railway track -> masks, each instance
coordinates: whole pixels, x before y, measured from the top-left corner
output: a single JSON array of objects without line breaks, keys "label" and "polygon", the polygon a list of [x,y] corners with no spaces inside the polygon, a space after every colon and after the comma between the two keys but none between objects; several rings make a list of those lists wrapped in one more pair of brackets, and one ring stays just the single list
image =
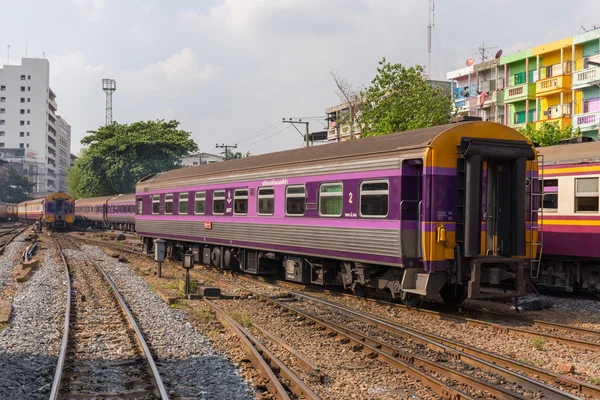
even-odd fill
[{"label": "railway track", "polygon": [[0,232],[0,256],[8,244],[10,244],[16,237],[27,229],[27,226],[24,227],[21,225],[9,228]]},{"label": "railway track", "polygon": [[77,244],[64,235],[54,238],[65,267],[65,278],[68,284],[64,331],[50,398],[52,400],[62,398],[89,398],[108,397],[113,398],[168,399],[168,395],[159,374],[151,353],[125,301],[108,275],[89,257],[70,257],[64,249],[80,250]]}]

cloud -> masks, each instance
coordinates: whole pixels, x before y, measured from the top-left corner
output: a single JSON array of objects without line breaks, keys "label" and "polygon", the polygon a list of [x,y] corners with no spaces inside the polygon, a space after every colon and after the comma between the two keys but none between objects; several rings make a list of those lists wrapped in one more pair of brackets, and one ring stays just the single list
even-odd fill
[{"label": "cloud", "polygon": [[84,15],[87,20],[94,23],[99,22],[102,16],[104,9],[104,0],[72,0],[72,4]]},{"label": "cloud", "polygon": [[134,24],[130,26],[129,31],[130,35],[132,39],[138,42],[142,42],[151,40],[152,36],[142,25],[138,24]]},{"label": "cloud", "polygon": [[188,84],[208,81],[214,78],[218,71],[218,67],[210,63],[204,64],[200,63],[196,54],[191,48],[185,48],[178,53],[175,53],[167,59],[145,67],[141,69],[140,74],[147,79],[162,79],[175,84]]}]

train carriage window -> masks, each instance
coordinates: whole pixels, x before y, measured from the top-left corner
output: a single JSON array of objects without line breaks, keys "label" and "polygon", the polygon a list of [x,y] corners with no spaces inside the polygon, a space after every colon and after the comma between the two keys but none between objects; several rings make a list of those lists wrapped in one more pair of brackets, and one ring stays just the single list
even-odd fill
[{"label": "train carriage window", "polygon": [[302,216],[305,214],[306,204],[306,191],[304,185],[297,185],[293,186],[288,186],[286,189],[286,214],[294,216]]},{"label": "train carriage window", "polygon": [[542,207],[546,210],[555,211],[558,209],[558,179],[547,179],[540,182],[541,189],[540,191],[543,195]]},{"label": "train carriage window", "polygon": [[165,196],[164,213],[167,214],[172,214],[173,212],[173,194],[166,194]]},{"label": "train carriage window", "polygon": [[224,214],[225,208],[225,191],[223,190],[213,191],[213,214],[221,215]]},{"label": "train carriage window", "polygon": [[258,215],[273,215],[274,211],[274,189],[271,187],[262,187],[258,189]]},{"label": "train carriage window", "polygon": [[143,199],[142,197],[138,197],[137,200],[137,214],[141,215],[143,212]]},{"label": "train carriage window", "polygon": [[179,194],[178,213],[181,214],[188,214],[188,200],[189,194],[187,193],[181,193]]},{"label": "train carriage window", "polygon": [[387,180],[375,180],[371,181],[362,181],[360,187],[360,215],[366,217],[385,217],[388,215],[389,199],[389,184]]},{"label": "train carriage window", "polygon": [[156,195],[152,196],[152,214],[159,214],[160,210],[160,195]]},{"label": "train carriage window", "polygon": [[248,189],[236,189],[234,192],[234,215],[246,215],[248,208]]},{"label": "train carriage window", "polygon": [[319,214],[323,216],[341,216],[343,208],[343,187],[342,183],[325,183],[320,185],[319,196]]},{"label": "train carriage window", "polygon": [[195,192],[195,198],[194,213],[198,215],[202,215],[205,214],[206,196],[206,192],[204,191],[200,191],[202,192]]},{"label": "train carriage window", "polygon": [[598,178],[579,178],[575,180],[575,187],[576,191],[575,196],[575,212],[598,212],[599,208],[599,201]]}]

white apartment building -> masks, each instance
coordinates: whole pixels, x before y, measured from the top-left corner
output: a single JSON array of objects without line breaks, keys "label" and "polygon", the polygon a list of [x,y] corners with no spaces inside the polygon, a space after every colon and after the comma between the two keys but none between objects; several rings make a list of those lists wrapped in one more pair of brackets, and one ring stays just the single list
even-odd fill
[{"label": "white apartment building", "polygon": [[197,153],[181,158],[181,165],[184,167],[196,166],[200,165],[213,163],[223,161],[224,157],[208,153]]},{"label": "white apartment building", "polygon": [[[6,149],[23,149],[23,152],[6,152],[5,158],[12,162],[21,164],[21,169],[28,179],[36,184],[34,196],[43,195],[61,190],[66,190],[66,172],[70,163],[71,129],[69,124],[57,114],[56,96],[49,85],[49,62],[45,59],[23,58],[20,65],[5,65],[0,71],[0,154]],[[20,154],[18,158],[10,158],[9,154]]]}]

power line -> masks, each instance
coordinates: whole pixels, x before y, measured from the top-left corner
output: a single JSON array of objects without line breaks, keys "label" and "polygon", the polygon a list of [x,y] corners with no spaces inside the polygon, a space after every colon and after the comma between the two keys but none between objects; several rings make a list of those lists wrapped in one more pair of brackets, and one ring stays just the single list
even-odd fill
[{"label": "power line", "polygon": [[236,141],[238,143],[253,139],[266,133],[272,130],[280,124],[280,123],[279,119],[273,123],[262,129],[248,136],[242,138]]},{"label": "power line", "polygon": [[221,144],[222,145],[218,145],[218,142],[215,147],[216,148],[223,148],[224,150],[224,151],[220,153],[223,154],[225,157],[225,159],[228,159],[231,153],[230,149],[234,149],[237,148],[237,144],[233,145],[233,146]]},{"label": "power line", "polygon": [[289,128],[289,126],[285,126],[284,128],[266,137],[260,139],[260,140],[250,143],[245,144],[245,146],[250,146],[264,141],[272,137],[277,135],[277,134],[281,133]]}]

